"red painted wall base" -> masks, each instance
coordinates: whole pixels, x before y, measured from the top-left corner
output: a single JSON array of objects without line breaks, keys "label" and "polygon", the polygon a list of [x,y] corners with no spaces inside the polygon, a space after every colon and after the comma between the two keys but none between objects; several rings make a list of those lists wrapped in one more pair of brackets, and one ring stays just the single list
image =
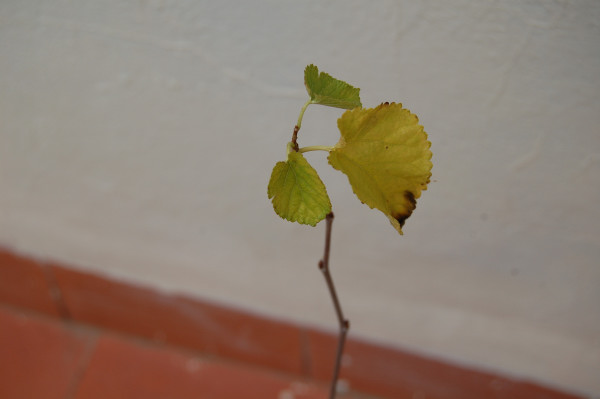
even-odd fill
[{"label": "red painted wall base", "polygon": [[[131,285],[75,270],[66,265],[39,261],[0,248],[0,303],[35,311],[66,322],[77,322],[191,349],[210,355],[231,359],[320,381],[328,381],[332,370],[336,339],[334,335],[313,329],[264,317],[201,300],[177,295],[168,295],[146,288]],[[355,390],[390,398],[465,399],[495,398],[500,399],[575,399],[579,397],[524,381],[519,381],[430,359],[396,349],[350,338],[347,342],[345,353],[350,362],[345,362],[340,376]]]}]

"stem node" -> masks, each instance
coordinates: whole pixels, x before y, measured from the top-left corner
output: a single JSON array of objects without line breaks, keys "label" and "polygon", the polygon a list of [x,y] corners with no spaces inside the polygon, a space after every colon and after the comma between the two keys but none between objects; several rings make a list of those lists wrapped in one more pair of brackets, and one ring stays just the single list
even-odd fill
[{"label": "stem node", "polygon": [[297,124],[294,128],[291,143],[292,141],[292,147],[294,151],[298,152],[299,150],[299,146],[297,143],[297,137],[299,129],[300,129],[298,125]]}]

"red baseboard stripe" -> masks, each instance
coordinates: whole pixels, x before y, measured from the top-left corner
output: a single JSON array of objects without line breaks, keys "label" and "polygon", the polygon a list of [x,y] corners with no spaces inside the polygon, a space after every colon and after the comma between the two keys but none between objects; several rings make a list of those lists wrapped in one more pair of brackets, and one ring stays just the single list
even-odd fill
[{"label": "red baseboard stripe", "polygon": [[[168,295],[146,288],[131,285],[72,269],[66,265],[49,262],[42,262],[0,248],[0,303],[28,309],[70,322],[74,321],[191,349],[211,355],[228,358],[326,382],[331,374],[336,337],[324,332],[252,314],[210,302],[177,295]],[[347,381],[352,389],[389,398],[468,399],[494,398],[500,399],[576,399],[580,397],[524,381],[519,381],[419,356],[396,349],[350,338],[347,343],[345,354],[350,361],[342,368],[341,378]]]}]

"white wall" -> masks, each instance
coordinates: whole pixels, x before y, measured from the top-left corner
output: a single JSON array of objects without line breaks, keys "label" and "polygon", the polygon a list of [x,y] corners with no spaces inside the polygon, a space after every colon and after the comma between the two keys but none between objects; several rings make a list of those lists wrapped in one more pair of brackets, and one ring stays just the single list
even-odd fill
[{"label": "white wall", "polygon": [[[324,153],[308,153],[328,187],[336,215],[331,263],[353,334],[448,359],[583,392],[600,392],[600,267],[600,2],[523,0],[491,1],[218,1],[0,1],[0,244],[37,256],[61,260],[92,271],[164,289],[209,298],[275,316],[335,329],[334,315],[316,262],[322,254],[323,224],[314,229],[279,220],[265,195],[272,166],[285,157],[285,148],[305,96],[302,72],[309,62],[361,88],[363,104],[369,108],[383,101],[399,101],[418,114],[433,144],[433,181],[399,237],[382,214],[362,206],[352,193],[345,176],[327,166]],[[313,106],[306,111],[300,145],[333,144],[339,139],[335,121],[342,112]]]}]

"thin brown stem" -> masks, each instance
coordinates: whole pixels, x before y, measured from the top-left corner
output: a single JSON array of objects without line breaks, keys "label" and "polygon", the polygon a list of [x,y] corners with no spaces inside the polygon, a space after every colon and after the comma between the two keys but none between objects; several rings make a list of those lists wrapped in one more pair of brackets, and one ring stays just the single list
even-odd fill
[{"label": "thin brown stem", "polygon": [[349,321],[344,317],[329,268],[329,258],[331,239],[331,232],[334,215],[331,211],[326,217],[326,228],[325,245],[323,258],[319,263],[319,267],[325,278],[334,306],[338,320],[340,332],[339,332],[338,343],[332,380],[330,390],[330,399],[334,399],[336,395],[337,385],[340,370],[343,351],[347,333],[349,329]]}]

